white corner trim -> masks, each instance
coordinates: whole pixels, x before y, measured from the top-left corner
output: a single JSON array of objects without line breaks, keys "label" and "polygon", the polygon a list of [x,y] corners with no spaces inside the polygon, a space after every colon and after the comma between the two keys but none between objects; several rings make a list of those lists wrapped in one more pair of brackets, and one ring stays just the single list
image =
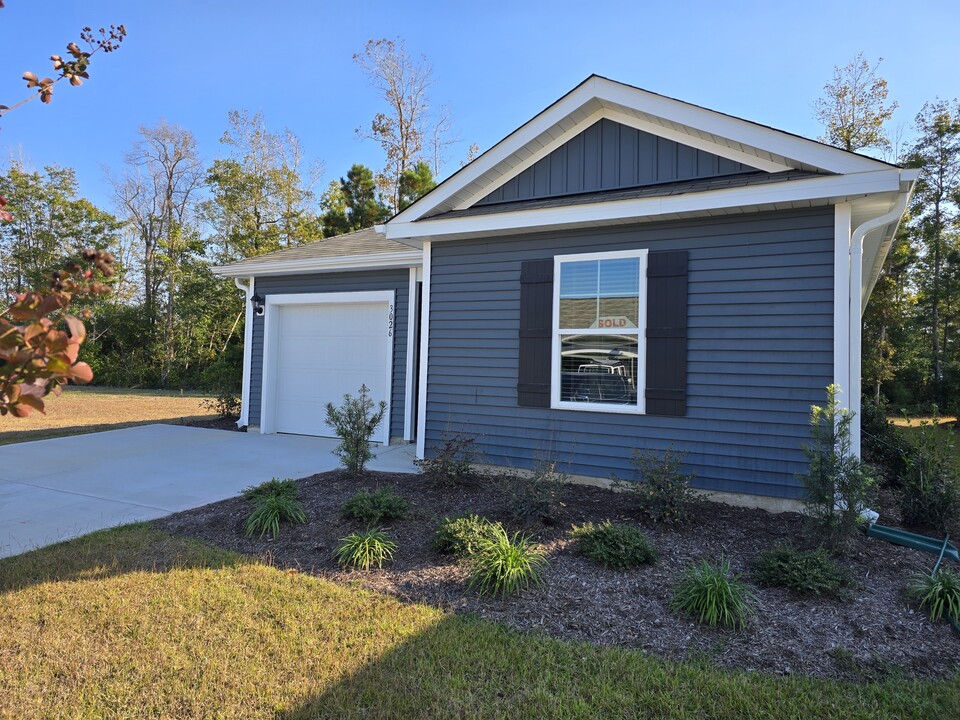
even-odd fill
[{"label": "white corner trim", "polygon": [[223,266],[212,268],[215,274],[228,277],[243,277],[277,275],[312,272],[328,272],[376,269],[404,268],[420,264],[422,254],[418,249],[401,252],[327,258],[297,258],[280,261],[266,261],[251,263],[242,262],[234,265]]},{"label": "white corner trim", "polygon": [[429,329],[430,307],[431,253],[431,242],[425,240],[423,251],[422,280],[420,316],[420,338],[417,436],[416,451],[417,458],[423,459],[425,452],[427,409],[427,384],[429,365]]},{"label": "white corner trim", "polygon": [[255,291],[255,277],[250,277],[246,286],[241,283],[241,278],[234,278],[235,286],[244,292],[244,335],[241,404],[241,410],[240,417],[237,422],[238,428],[248,425],[250,397],[250,392],[252,365],[252,345],[254,317],[251,313],[251,298]]},{"label": "white corner trim", "polygon": [[850,383],[849,378],[850,339],[849,326],[850,273],[849,268],[852,207],[850,203],[842,203],[835,206],[834,237],[834,289],[833,302],[834,306],[833,359],[833,384],[839,386],[843,392],[840,398],[841,406],[847,407],[848,392]]},{"label": "white corner trim", "polygon": [[408,442],[412,441],[414,393],[418,391],[414,386],[414,359],[416,355],[415,338],[415,318],[418,311],[416,294],[417,268],[410,268],[409,278],[407,314],[405,386],[404,401],[404,418],[403,439]]}]

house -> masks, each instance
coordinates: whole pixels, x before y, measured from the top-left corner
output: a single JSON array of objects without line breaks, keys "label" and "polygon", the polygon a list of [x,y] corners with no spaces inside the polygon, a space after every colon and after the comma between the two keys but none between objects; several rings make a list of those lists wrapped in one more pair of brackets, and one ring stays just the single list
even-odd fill
[{"label": "house", "polygon": [[[382,226],[220,267],[248,294],[242,422],[254,431],[328,435],[323,406],[364,384],[390,407],[379,442],[415,442],[422,457],[453,433],[473,437],[490,464],[524,468],[548,456],[574,477],[628,476],[633,448],[682,450],[699,487],[736,498],[801,498],[810,405],[824,400],[826,385],[837,383],[852,410],[860,409],[860,319],[916,180],[917,172],[593,75]],[[859,449],[859,424],[853,422],[853,446]]]}]

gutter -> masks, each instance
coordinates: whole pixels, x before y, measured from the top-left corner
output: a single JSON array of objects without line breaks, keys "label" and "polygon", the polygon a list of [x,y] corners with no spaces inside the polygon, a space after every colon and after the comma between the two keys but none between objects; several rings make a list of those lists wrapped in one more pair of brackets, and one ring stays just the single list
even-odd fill
[{"label": "gutter", "polygon": [[248,426],[248,414],[250,394],[252,350],[253,319],[250,313],[251,301],[255,288],[255,277],[249,277],[247,285],[242,285],[241,278],[237,277],[233,279],[237,288],[245,293],[244,312],[244,334],[243,367],[241,401],[241,414],[236,424],[238,428]]},{"label": "gutter", "polygon": [[419,266],[422,261],[422,252],[418,250],[410,250],[401,252],[346,256],[318,259],[296,258],[279,262],[244,263],[214,267],[213,271],[217,276],[242,278],[255,276],[286,274],[305,272],[344,271]]}]

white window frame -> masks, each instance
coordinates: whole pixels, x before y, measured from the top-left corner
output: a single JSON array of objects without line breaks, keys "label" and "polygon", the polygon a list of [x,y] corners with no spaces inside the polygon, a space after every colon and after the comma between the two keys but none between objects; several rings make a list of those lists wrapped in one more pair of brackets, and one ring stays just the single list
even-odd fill
[{"label": "white window frame", "polygon": [[[646,335],[647,293],[647,248],[621,251],[560,255],[554,256],[551,371],[551,408],[592,412],[645,414]],[[638,318],[636,332],[638,340],[637,361],[637,403],[633,405],[624,405],[584,402],[560,401],[561,384],[560,339],[562,334],[599,335],[611,335],[611,330],[607,328],[583,329],[568,329],[560,327],[560,288],[561,268],[564,263],[599,260],[628,259],[639,259]]]}]

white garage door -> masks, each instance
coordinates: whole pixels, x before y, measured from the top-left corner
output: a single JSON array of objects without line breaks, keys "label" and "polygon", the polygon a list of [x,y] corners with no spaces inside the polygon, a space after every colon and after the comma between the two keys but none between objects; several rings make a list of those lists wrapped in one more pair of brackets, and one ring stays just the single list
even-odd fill
[{"label": "white garage door", "polygon": [[[271,310],[276,321],[273,325],[275,383],[273,432],[333,437],[333,431],[325,422],[327,402],[340,406],[346,393],[356,396],[361,385],[366,385],[374,402],[389,401],[392,342],[389,319],[390,302],[351,302],[345,303],[291,304],[273,306]],[[381,443],[389,440],[389,416],[386,416],[373,439]]]}]

